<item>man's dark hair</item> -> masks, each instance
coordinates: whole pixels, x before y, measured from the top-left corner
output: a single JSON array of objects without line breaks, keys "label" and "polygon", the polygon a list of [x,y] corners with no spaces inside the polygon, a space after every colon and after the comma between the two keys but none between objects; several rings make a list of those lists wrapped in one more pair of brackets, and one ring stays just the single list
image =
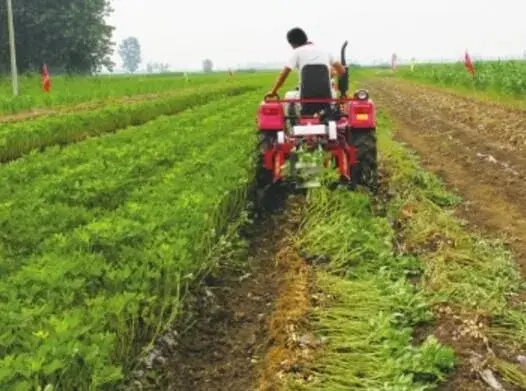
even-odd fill
[{"label": "man's dark hair", "polygon": [[301,46],[307,43],[308,39],[308,38],[305,32],[300,28],[296,27],[288,31],[287,35],[287,39],[290,45],[294,48]]}]

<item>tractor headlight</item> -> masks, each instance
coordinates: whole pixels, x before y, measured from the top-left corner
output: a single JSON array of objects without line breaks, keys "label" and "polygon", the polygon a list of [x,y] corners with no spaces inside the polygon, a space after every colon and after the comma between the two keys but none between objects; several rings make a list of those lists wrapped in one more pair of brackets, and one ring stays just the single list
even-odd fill
[{"label": "tractor headlight", "polygon": [[369,97],[368,91],[364,89],[359,89],[361,90],[357,90],[354,95],[355,99],[362,100],[367,100]]}]

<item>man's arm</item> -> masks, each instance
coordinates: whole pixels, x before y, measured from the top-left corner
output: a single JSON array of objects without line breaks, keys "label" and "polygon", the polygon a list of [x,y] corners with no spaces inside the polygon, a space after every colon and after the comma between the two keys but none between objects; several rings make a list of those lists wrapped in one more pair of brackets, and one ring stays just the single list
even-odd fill
[{"label": "man's arm", "polygon": [[283,85],[286,80],[292,69],[298,68],[299,62],[298,55],[297,51],[294,51],[291,56],[288,60],[285,66],[282,70],[275,83],[269,95],[276,95],[279,89]]},{"label": "man's arm", "polygon": [[270,93],[272,95],[276,95],[279,89],[283,85],[287,78],[291,70],[288,66],[284,67],[274,85]]}]

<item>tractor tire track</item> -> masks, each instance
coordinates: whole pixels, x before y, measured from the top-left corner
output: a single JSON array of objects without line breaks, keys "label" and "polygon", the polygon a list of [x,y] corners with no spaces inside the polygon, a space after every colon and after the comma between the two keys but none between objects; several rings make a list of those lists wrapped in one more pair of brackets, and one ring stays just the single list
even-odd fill
[{"label": "tractor tire track", "polygon": [[522,275],[526,276],[526,111],[483,102],[442,91],[402,81],[376,79],[365,83],[381,109],[386,110],[396,123],[396,138],[405,143],[419,154],[423,167],[441,176],[449,186],[457,189],[465,201],[459,209],[461,216],[476,228],[485,233],[504,237],[514,254]]}]

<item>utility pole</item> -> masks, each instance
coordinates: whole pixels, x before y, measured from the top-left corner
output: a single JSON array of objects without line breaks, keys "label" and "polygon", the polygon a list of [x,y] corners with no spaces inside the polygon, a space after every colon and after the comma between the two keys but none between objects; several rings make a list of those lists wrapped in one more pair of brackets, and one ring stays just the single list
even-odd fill
[{"label": "utility pole", "polygon": [[19,96],[18,75],[16,57],[15,39],[15,35],[13,17],[12,0],[7,0],[8,31],[9,29],[9,41],[10,49],[11,65],[12,81],[13,93],[15,96]]}]

